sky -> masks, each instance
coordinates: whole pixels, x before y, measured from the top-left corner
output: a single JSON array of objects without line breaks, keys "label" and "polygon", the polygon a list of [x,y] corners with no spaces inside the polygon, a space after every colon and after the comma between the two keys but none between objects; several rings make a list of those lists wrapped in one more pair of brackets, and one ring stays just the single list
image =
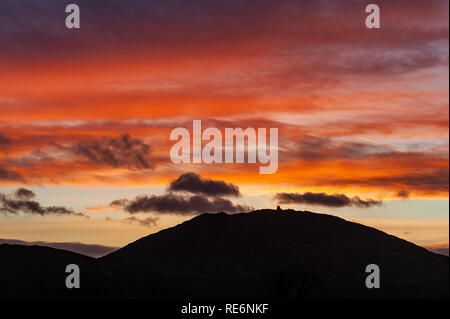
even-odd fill
[{"label": "sky", "polygon": [[[0,1],[0,169],[0,238],[27,241],[78,243],[120,247],[141,237],[175,225],[200,213],[224,211],[234,213],[278,206],[330,214],[377,228],[420,245],[448,249],[449,179],[449,42],[448,1],[433,0],[377,1],[381,14],[381,29],[366,29],[365,22],[367,1],[222,0],[160,1],[115,0],[99,2],[78,0],[81,18],[80,29],[66,29],[65,6],[71,2],[51,0],[28,0],[25,4],[9,0]],[[201,120],[204,128],[278,128],[278,169],[275,174],[259,175],[259,164],[173,163],[170,157],[172,129],[182,127],[192,131],[192,120]]]}]

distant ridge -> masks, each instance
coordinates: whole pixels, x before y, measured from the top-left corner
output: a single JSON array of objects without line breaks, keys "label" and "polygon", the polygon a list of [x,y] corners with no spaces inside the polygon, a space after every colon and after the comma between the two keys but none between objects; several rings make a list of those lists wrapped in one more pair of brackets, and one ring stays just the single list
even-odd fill
[{"label": "distant ridge", "polygon": [[106,255],[120,248],[119,247],[115,247],[93,244],[88,244],[77,242],[57,242],[35,241],[25,241],[13,239],[6,239],[0,238],[0,244],[11,244],[33,246],[42,246],[65,250],[88,256],[96,258]]}]

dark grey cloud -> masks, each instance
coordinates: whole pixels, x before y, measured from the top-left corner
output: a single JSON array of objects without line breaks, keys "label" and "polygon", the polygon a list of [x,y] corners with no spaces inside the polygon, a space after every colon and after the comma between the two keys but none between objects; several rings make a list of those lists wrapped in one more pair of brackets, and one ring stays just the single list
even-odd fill
[{"label": "dark grey cloud", "polygon": [[131,213],[148,212],[180,214],[181,215],[194,215],[204,213],[211,213],[226,212],[230,213],[245,212],[252,210],[252,208],[246,206],[233,204],[230,200],[222,198],[213,198],[211,199],[203,195],[188,196],[171,193],[160,195],[142,195],[137,197],[133,200],[118,200],[111,203],[112,206],[117,205],[123,205],[125,211]]},{"label": "dark grey cloud", "polygon": [[382,201],[381,200],[377,200],[371,199],[369,198],[364,200],[357,196],[350,198],[351,204],[350,206],[354,206],[364,208],[368,208],[374,206],[380,206],[382,205]]},{"label": "dark grey cloud", "polygon": [[25,188],[18,188],[14,193],[15,197],[19,199],[21,199],[28,200],[33,198],[36,196],[34,192]]},{"label": "dark grey cloud", "polygon": [[203,178],[196,173],[190,172],[181,175],[175,180],[170,183],[169,187],[169,191],[184,191],[189,192],[195,194],[202,194],[202,195],[215,197],[218,196],[230,196],[237,197],[241,195],[239,189],[239,187],[231,183],[227,183],[224,181],[208,179]]},{"label": "dark grey cloud", "polygon": [[110,137],[104,137],[98,140],[88,140],[79,142],[69,148],[73,154],[81,156],[96,164],[106,164],[115,167],[125,167],[131,169],[148,169],[152,167],[149,158],[150,146],[140,139],[136,138],[131,138],[127,133],[116,138]]},{"label": "dark grey cloud", "polygon": [[364,208],[381,205],[382,201],[370,199],[363,200],[357,196],[350,198],[344,194],[335,194],[317,193],[307,192],[302,194],[298,193],[279,193],[274,196],[274,200],[281,204],[300,204],[317,205],[331,207],[349,207],[354,206]]},{"label": "dark grey cloud", "polygon": [[0,180],[18,181],[23,182],[24,182],[24,180],[22,176],[18,173],[14,171],[12,171],[0,165]]},{"label": "dark grey cloud", "polygon": [[117,137],[103,137],[99,139],[89,139],[66,145],[51,143],[44,150],[40,149],[35,149],[27,156],[20,158],[9,158],[5,160],[9,165],[22,166],[31,166],[37,162],[50,161],[65,158],[63,159],[72,160],[76,158],[81,158],[93,164],[107,165],[118,168],[126,168],[135,170],[144,169],[152,169],[152,164],[150,158],[150,145],[141,139],[132,137],[128,134],[124,134]]},{"label": "dark grey cloud", "polygon": [[[37,162],[51,161],[51,160],[55,159],[55,156],[49,153],[44,152],[40,149],[36,149],[31,151],[29,155],[22,157],[10,157],[5,159],[5,163],[6,163],[13,166],[20,167],[28,167],[32,166]],[[60,148],[59,145],[58,148]]]},{"label": "dark grey cloud", "polygon": [[408,193],[410,192],[404,189],[402,189],[398,191],[396,195],[398,196],[396,197],[405,198],[409,198],[410,194]]},{"label": "dark grey cloud", "polygon": [[39,215],[43,216],[48,215],[64,215],[81,216],[85,217],[85,215],[62,206],[53,206],[43,207],[38,201],[31,200],[34,196],[33,192],[24,188],[20,188],[11,195],[4,194],[0,193],[0,213],[11,215],[16,215],[20,213],[31,215]]},{"label": "dark grey cloud", "polygon": [[0,151],[4,151],[12,144],[12,140],[8,137],[7,136],[0,133]]},{"label": "dark grey cloud", "polygon": [[149,227],[158,225],[157,224],[158,219],[159,221],[159,217],[149,217],[142,219],[140,219],[134,216],[132,216],[125,219],[125,221],[129,223],[136,223],[142,226]]},{"label": "dark grey cloud", "polygon": [[101,257],[110,253],[120,248],[119,247],[115,247],[93,244],[88,244],[76,242],[56,242],[34,241],[26,241],[11,239],[0,239],[0,244],[23,245],[27,245],[29,246],[34,245],[52,247],[52,248],[66,250],[96,258]]}]

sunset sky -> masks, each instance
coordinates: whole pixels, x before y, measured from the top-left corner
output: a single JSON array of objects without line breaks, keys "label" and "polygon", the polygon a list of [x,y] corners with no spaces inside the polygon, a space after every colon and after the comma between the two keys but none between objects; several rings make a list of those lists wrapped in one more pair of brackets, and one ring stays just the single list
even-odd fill
[{"label": "sunset sky", "polygon": [[[254,209],[282,207],[332,214],[382,230],[420,245],[449,246],[449,9],[447,0],[370,1],[218,0],[116,1],[1,0],[0,10],[0,238],[28,241],[77,242],[119,247],[146,235],[177,224],[207,210],[224,210],[232,213]],[[169,153],[174,141],[169,140],[171,130],[177,127],[192,129],[192,120],[201,120],[204,127],[229,128],[279,128],[279,166],[276,174],[259,175],[259,164],[173,164]],[[381,7],[381,29],[366,29],[365,6],[373,2]],[[68,3],[77,3],[81,11],[81,29],[67,29],[65,8]],[[160,203],[173,205],[174,209],[162,209]]]}]

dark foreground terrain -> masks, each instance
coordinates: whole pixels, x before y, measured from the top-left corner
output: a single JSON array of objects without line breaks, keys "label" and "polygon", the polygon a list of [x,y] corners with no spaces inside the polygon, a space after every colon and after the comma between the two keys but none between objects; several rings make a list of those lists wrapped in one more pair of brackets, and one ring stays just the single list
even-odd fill
[{"label": "dark foreground terrain", "polygon": [[[0,245],[0,297],[12,298],[31,297],[44,298],[48,297],[69,298],[75,297],[124,298],[290,298],[448,298],[449,288],[449,257],[432,253],[423,248],[375,229],[341,219],[333,216],[308,212],[261,210],[245,214],[204,214],[181,224],[140,239],[104,257],[97,259],[47,247],[11,245]],[[67,264],[78,264],[81,270],[81,288],[68,290],[65,286],[65,268]],[[367,289],[365,285],[366,274],[365,269],[368,264],[377,264],[381,271],[381,289]]]}]

